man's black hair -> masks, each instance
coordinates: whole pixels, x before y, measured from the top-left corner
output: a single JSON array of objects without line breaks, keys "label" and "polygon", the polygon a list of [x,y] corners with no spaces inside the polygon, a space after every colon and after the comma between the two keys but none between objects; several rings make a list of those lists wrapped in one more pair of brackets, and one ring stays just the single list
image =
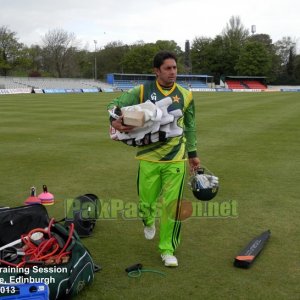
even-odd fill
[{"label": "man's black hair", "polygon": [[154,56],[153,63],[153,67],[156,68],[160,68],[160,67],[164,62],[167,59],[174,59],[176,62],[177,64],[177,58],[175,54],[169,51],[160,51]]}]

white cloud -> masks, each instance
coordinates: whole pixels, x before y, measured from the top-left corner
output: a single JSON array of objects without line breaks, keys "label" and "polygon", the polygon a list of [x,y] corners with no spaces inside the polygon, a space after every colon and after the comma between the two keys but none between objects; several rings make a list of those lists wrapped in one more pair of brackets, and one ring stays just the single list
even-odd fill
[{"label": "white cloud", "polygon": [[297,0],[266,0],[258,3],[249,1],[231,0],[200,1],[196,0],[154,0],[150,1],[136,0],[117,0],[113,1],[95,0],[45,0],[41,1],[33,0],[12,0],[1,3],[0,18],[0,26],[6,25],[18,35],[19,41],[29,45],[41,43],[41,37],[51,29],[60,28],[74,33],[84,46],[87,42],[93,48],[93,40],[97,39],[99,48],[112,41],[121,41],[125,43],[133,43],[139,40],[147,42],[154,42],[160,39],[175,40],[182,48],[186,39],[192,40],[198,36],[214,37],[222,32],[231,16],[240,16],[244,26],[250,30],[252,24],[256,25],[257,33],[269,34],[274,42],[285,36],[290,36],[299,42],[300,34],[299,30],[300,26],[299,10],[300,4]]}]

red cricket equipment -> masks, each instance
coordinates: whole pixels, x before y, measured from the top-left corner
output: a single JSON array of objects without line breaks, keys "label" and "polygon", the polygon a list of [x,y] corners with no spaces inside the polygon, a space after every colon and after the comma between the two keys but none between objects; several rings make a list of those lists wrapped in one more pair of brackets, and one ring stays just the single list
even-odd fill
[{"label": "red cricket equipment", "polygon": [[[1,252],[9,247],[11,248],[15,243],[22,243],[21,252],[23,253],[19,256],[23,256],[16,262],[0,259],[0,264],[6,266],[10,266],[19,268],[22,267],[36,265],[40,264],[48,265],[50,264],[55,265],[63,263],[68,261],[71,253],[69,246],[71,246],[74,229],[74,225],[72,222],[70,225],[70,230],[66,241],[61,239],[53,230],[54,219],[52,217],[47,228],[35,228],[31,230],[28,234],[21,235],[21,239],[14,242],[1,248]],[[38,239],[36,238],[38,235]]]},{"label": "red cricket equipment", "polygon": [[27,198],[24,203],[25,205],[40,204],[41,204],[41,200],[36,196],[36,189],[33,185],[33,187],[31,187],[30,197]]},{"label": "red cricket equipment", "polygon": [[43,191],[38,197],[43,205],[53,205],[54,203],[54,195],[49,192],[48,191],[47,186],[45,185],[43,185]]}]

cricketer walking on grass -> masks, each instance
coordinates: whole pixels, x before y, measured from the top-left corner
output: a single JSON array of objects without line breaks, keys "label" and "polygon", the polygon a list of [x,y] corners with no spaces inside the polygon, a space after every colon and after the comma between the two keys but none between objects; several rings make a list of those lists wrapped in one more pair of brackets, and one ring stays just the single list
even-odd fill
[{"label": "cricketer walking on grass", "polygon": [[[164,265],[168,267],[178,267],[178,260],[175,255],[175,251],[180,243],[181,231],[180,213],[186,168],[186,161],[188,161],[190,172],[192,172],[200,167],[200,160],[197,154],[197,145],[195,125],[195,110],[192,92],[176,83],[177,71],[177,58],[173,53],[166,51],[160,51],[155,56],[153,62],[154,71],[156,76],[155,80],[137,86],[110,102],[108,108],[112,127],[118,135],[113,139],[121,139],[129,145],[137,146],[137,153],[136,158],[139,162],[137,189],[138,189],[140,215],[143,221],[145,238],[149,240],[154,238],[156,232],[155,221],[157,201],[162,201],[162,212],[160,220],[159,242],[158,246]],[[123,108],[133,107],[145,112],[146,118],[142,128],[124,124]],[[176,207],[175,217],[170,217],[168,207]]]}]

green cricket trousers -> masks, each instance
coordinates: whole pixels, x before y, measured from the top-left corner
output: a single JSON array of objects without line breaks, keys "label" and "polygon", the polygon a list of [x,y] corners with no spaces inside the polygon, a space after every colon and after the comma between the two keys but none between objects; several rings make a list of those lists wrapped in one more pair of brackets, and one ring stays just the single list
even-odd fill
[{"label": "green cricket trousers", "polygon": [[168,254],[173,254],[180,242],[180,235],[181,223],[179,219],[180,213],[182,196],[183,192],[186,167],[185,161],[167,162],[151,162],[141,160],[139,166],[137,186],[140,200],[139,205],[139,212],[145,226],[150,226],[154,224],[156,217],[160,222],[160,234],[159,249],[161,253]]}]

